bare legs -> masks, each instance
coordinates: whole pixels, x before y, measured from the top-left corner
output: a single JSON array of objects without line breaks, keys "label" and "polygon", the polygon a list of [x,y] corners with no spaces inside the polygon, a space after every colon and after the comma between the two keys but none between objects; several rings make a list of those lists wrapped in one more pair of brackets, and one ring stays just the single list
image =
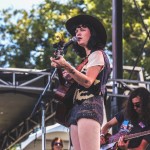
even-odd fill
[{"label": "bare legs", "polygon": [[75,150],[100,150],[100,124],[96,121],[91,119],[87,119],[83,118],[78,121],[78,125],[77,126],[73,125],[71,125],[71,137],[74,149]]}]

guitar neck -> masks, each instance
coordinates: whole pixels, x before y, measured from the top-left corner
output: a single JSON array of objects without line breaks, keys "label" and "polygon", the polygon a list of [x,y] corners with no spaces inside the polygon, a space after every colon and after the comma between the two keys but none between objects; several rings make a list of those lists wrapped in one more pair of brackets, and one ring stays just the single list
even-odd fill
[{"label": "guitar neck", "polygon": [[125,134],[124,140],[128,140],[140,137],[145,135],[149,135],[150,134],[150,130],[146,131],[145,131],[137,133],[126,135]]},{"label": "guitar neck", "polygon": [[140,137],[145,135],[149,135],[150,134],[150,130],[146,131],[145,131],[132,134],[127,135],[123,134],[119,135],[121,134],[118,133],[110,137],[108,141],[110,141],[108,143],[118,142],[119,138],[124,135],[124,139],[125,141],[128,140]]},{"label": "guitar neck", "polygon": [[61,68],[57,68],[58,77],[61,85],[64,85],[66,81],[65,80],[63,76]]}]

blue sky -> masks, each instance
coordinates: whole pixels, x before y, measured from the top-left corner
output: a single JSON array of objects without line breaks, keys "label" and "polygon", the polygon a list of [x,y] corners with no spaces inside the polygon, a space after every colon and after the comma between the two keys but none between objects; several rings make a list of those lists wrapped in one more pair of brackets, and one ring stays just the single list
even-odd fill
[{"label": "blue sky", "polygon": [[34,4],[35,5],[36,5],[41,3],[45,1],[43,0],[0,0],[0,7],[1,11],[3,9],[5,9],[10,7],[14,9],[23,9],[30,10]]},{"label": "blue sky", "polygon": [[[33,5],[37,5],[45,1],[43,0],[0,0],[0,9],[5,9],[10,7],[14,9],[23,9],[30,10],[31,9]],[[56,0],[57,1],[63,3],[65,3],[69,0]],[[51,1],[55,1],[55,0],[51,0]]]}]

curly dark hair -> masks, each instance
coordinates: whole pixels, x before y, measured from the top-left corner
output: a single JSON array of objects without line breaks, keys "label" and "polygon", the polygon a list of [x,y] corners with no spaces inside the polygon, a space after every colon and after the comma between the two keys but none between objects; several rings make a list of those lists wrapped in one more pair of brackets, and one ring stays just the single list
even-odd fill
[{"label": "curly dark hair", "polygon": [[131,92],[127,103],[126,114],[130,121],[131,120],[133,122],[137,122],[139,118],[138,114],[137,113],[134,109],[134,106],[132,102],[132,99],[138,96],[140,97],[142,103],[141,106],[142,113],[141,116],[142,121],[144,121],[149,124],[150,124],[150,114],[149,116],[150,112],[150,93],[147,89],[143,87],[140,87],[136,89]]},{"label": "curly dark hair", "polygon": [[52,140],[51,145],[52,150],[54,150],[54,148],[53,148],[56,141],[60,140],[60,142],[63,148],[63,143],[62,139],[61,139],[57,137],[56,137]]},{"label": "curly dark hair", "polygon": [[[91,52],[101,49],[99,50],[103,50],[105,46],[102,42],[101,38],[100,40],[100,35],[97,34],[95,30],[92,26],[93,25],[87,24],[82,25],[84,24],[81,25],[84,26],[88,27],[91,33],[91,36],[88,42],[87,48],[91,50]],[[75,44],[74,42],[73,47],[75,51],[81,58],[86,57],[86,54],[84,48],[80,46],[76,43]],[[78,26],[74,27],[75,28]]]}]

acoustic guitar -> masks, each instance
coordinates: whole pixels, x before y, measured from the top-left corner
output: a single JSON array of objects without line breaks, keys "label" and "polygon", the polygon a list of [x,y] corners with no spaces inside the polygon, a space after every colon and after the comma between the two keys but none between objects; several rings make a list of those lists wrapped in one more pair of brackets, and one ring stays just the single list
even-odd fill
[{"label": "acoustic guitar", "polygon": [[[117,135],[110,136],[108,140],[108,143],[101,146],[100,150],[116,150],[117,148],[117,143],[119,139],[123,134],[115,134]],[[136,138],[146,135],[149,135],[150,134],[150,130],[146,131],[145,131],[132,134],[126,135],[124,135],[124,141],[125,141]]]},{"label": "acoustic guitar", "polygon": [[[71,79],[69,75],[64,78],[63,75],[61,68],[58,68],[57,70],[58,76],[60,83],[58,87],[59,88],[52,90],[54,91],[54,95],[57,100],[56,114],[55,116],[56,122],[57,122],[67,127],[69,126],[67,121],[68,119],[69,113],[73,105],[73,99],[74,93],[76,89],[77,84],[72,78]],[[79,71],[81,71],[81,70],[86,63],[88,62],[88,58],[86,58],[75,68]]]}]

